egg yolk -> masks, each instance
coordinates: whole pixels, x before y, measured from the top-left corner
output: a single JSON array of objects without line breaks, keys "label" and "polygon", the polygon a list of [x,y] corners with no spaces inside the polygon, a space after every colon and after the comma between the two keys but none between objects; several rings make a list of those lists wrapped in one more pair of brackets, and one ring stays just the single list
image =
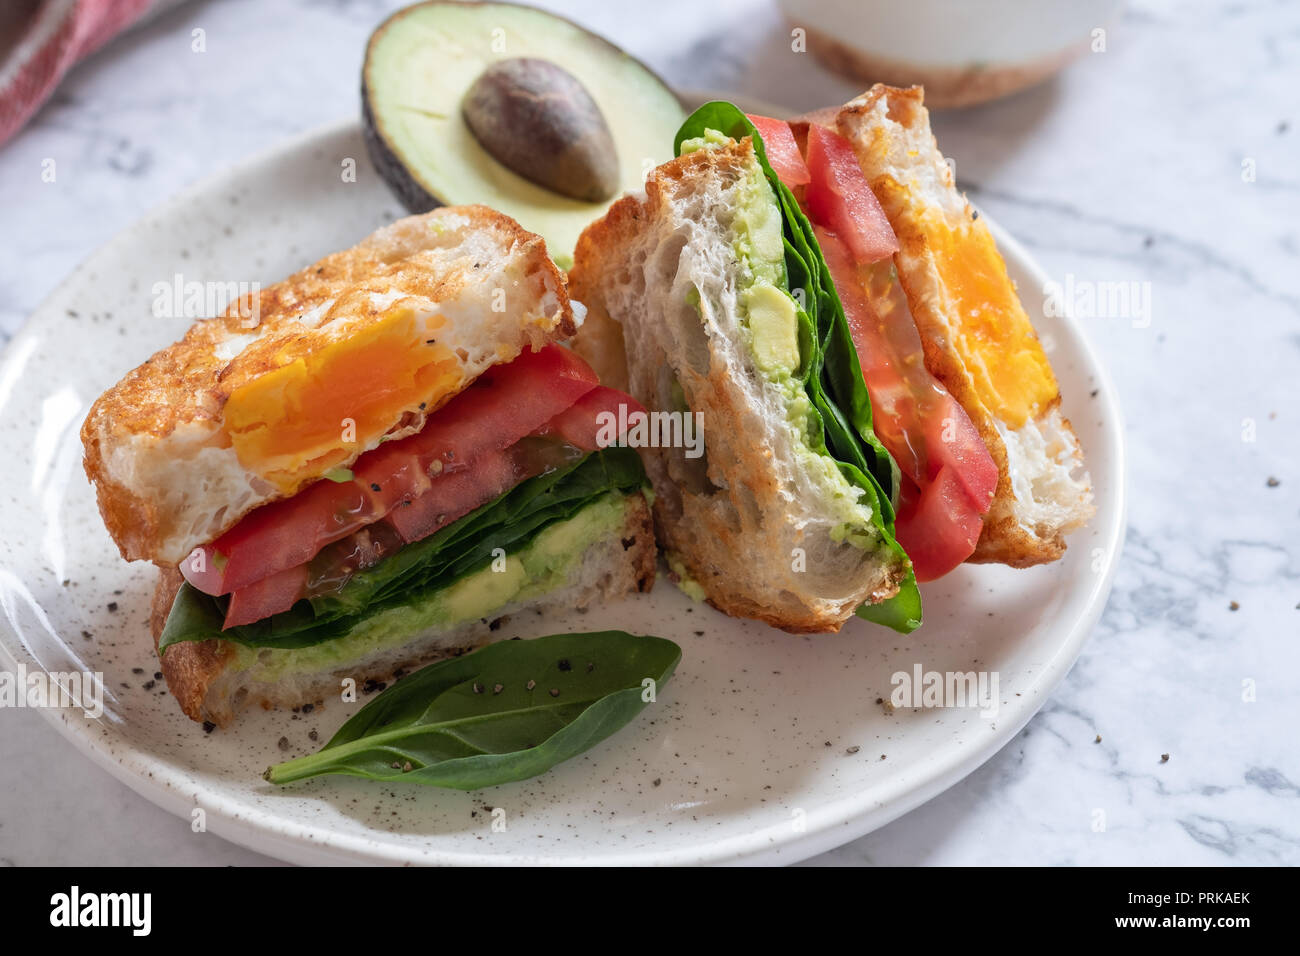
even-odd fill
[{"label": "egg yolk", "polygon": [[398,309],[362,331],[296,358],[234,390],[224,409],[225,427],[241,465],[275,485],[283,494],[294,491],[302,479],[353,457],[398,422],[403,413],[454,389],[461,382],[461,365],[453,353],[434,339],[444,320],[440,315],[419,323],[409,309]]},{"label": "egg yolk", "polygon": [[[933,258],[951,307],[961,318],[952,345],[972,378],[975,394],[991,414],[1011,428],[1017,429],[1055,398],[1059,391],[1053,372],[987,227],[979,220],[968,220],[954,230],[941,213],[913,212],[902,221],[895,217],[894,224],[905,247],[920,238]],[[888,210],[914,210],[906,188],[890,177],[882,177],[871,183]]]},{"label": "egg yolk", "polygon": [[1058,387],[1047,357],[1040,344],[987,228],[976,220],[955,232],[942,223],[927,223],[926,237],[955,310],[961,317],[960,331],[954,343],[973,379],[975,389],[983,404],[999,419],[1013,429],[1020,427],[1058,394]]}]

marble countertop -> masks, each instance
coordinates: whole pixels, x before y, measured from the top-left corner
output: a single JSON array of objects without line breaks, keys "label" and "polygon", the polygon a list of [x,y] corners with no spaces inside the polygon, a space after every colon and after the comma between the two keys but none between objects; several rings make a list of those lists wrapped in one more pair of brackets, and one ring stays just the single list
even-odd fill
[{"label": "marble countertop", "polygon": [[[1125,412],[1130,465],[1128,542],[1109,607],[1070,676],[1022,733],[965,781],[891,825],[812,861],[830,864],[1300,864],[1300,387],[1300,114],[1300,7],[1264,2],[1132,2],[1108,30],[1107,52],[1088,55],[1044,85],[995,104],[934,118],[937,135],[970,196],[1021,240],[1062,284],[1137,282],[1150,294],[1150,315],[1087,319],[1084,329],[1110,370]],[[88,253],[181,188],[301,131],[355,113],[362,42],[394,2],[197,0],[165,13],[79,66],[29,127],[0,151],[0,328],[6,339]],[[79,755],[34,711],[19,708],[0,717],[0,864],[258,864],[275,862],[210,835],[192,839],[188,823],[156,808]],[[802,110],[844,100],[858,90],[808,61],[776,76],[753,51],[788,42],[787,28],[771,0],[658,0],[654,19],[627,17],[627,5],[575,0],[546,3],[619,42],[680,88],[727,89]],[[58,158],[58,186],[41,184],[42,160]],[[191,53],[191,30],[204,29],[207,54]],[[1108,826],[1093,829],[1100,808]]]}]

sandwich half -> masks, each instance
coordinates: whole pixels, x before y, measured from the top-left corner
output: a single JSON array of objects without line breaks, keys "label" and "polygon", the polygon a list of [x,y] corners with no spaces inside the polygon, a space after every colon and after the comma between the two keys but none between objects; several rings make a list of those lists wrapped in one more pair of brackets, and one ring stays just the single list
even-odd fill
[{"label": "sandwich half", "polygon": [[226,725],[243,705],[298,706],[337,694],[346,680],[371,687],[401,671],[487,642],[498,618],[525,607],[580,606],[653,586],[655,551],[642,466],[633,450],[617,446],[602,423],[641,407],[626,395],[602,386],[582,358],[553,342],[576,331],[581,313],[540,239],[492,209],[450,207],[397,222],[192,328],[183,340],[154,355],[96,401],[82,427],[86,472],[95,485],[104,522],[125,558],[151,560],[160,568],[151,621],[168,686],[190,718]]},{"label": "sandwich half", "polygon": [[[1078,443],[1061,413],[1052,370],[985,227],[956,194],[928,130],[903,142],[894,122],[885,138],[897,179],[872,177],[862,153],[880,153],[883,133],[859,122],[869,98],[795,124],[742,114],[732,103],[708,103],[690,116],[677,135],[678,158],[652,172],[643,197],[627,197],[581,236],[570,275],[571,288],[591,309],[575,348],[653,410],[685,409],[703,416],[705,456],[692,462],[673,449],[646,450],[647,469],[656,489],[656,528],[677,577],[722,609],[796,631],[834,630],[854,612],[905,631],[920,623],[916,581],[936,580],[965,561],[998,561],[1021,566],[1059,558],[1065,533],[1088,519],[1092,503]],[[960,202],[958,219],[943,218]]]}]

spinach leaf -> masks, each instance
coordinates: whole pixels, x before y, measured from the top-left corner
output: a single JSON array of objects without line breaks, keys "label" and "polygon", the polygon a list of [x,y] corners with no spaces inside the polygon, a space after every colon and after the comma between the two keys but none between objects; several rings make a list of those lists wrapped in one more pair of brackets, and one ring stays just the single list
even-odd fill
[{"label": "spinach leaf", "polygon": [[644,472],[635,449],[613,447],[596,451],[568,465],[526,481],[425,539],[407,545],[370,569],[354,575],[338,593],[298,602],[291,609],[254,623],[221,630],[228,598],[208,596],[187,584],[182,585],[159,641],[159,652],[176,643],[218,637],[251,646],[283,649],[306,647],[345,635],[360,618],[392,607],[411,606],[490,563],[495,547],[513,555],[549,526],[572,517],[604,494],[637,490],[645,483]]},{"label": "spinach leaf", "polygon": [[910,633],[922,624],[922,604],[918,585],[913,574],[909,574],[900,585],[899,592],[888,600],[875,604],[863,604],[855,612],[858,617],[888,627],[905,634]]},{"label": "spinach leaf", "polygon": [[425,667],[385,690],[347,721],[320,752],[272,766],[264,777],[279,785],[325,774],[341,774],[388,782],[398,781],[469,790],[530,778],[596,745],[631,721],[646,705],[650,679],[657,695],[681,659],[681,647],[666,639],[607,631],[551,636],[525,641],[507,641]]},{"label": "spinach leaf", "polygon": [[674,152],[679,155],[684,140],[702,137],[710,128],[736,140],[750,135],[760,163],[783,214],[788,288],[804,290],[801,303],[796,299],[800,324],[801,375],[814,412],[810,436],[813,451],[831,456],[849,482],[861,489],[881,538],[884,553],[907,568],[899,593],[881,604],[861,606],[857,615],[908,634],[921,624],[920,597],[910,561],[894,537],[893,524],[900,480],[900,471],[873,431],[870,399],[844,311],[811,224],[795,198],[769,165],[761,135],[741,110],[727,101],[712,101],[701,106],[687,118],[675,137]]}]

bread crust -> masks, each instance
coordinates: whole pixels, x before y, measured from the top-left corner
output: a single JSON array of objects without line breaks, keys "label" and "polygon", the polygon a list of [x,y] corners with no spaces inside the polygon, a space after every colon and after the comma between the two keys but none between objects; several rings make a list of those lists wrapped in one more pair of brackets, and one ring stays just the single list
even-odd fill
[{"label": "bread crust", "polygon": [[[242,707],[257,704],[266,709],[320,702],[320,680],[304,691],[299,687],[256,688],[246,693],[231,692],[231,672],[237,657],[234,643],[218,639],[176,643],[160,656],[161,668],[168,687],[184,713],[194,721],[229,727]],[[535,606],[585,606],[600,600],[612,600],[631,592],[648,593],[654,586],[657,569],[657,554],[650,510],[642,493],[628,495],[625,525],[608,540],[592,547],[592,553],[603,547],[602,553],[590,557],[602,565],[602,577],[579,592],[557,595],[558,601],[543,597]],[[407,656],[387,656],[369,665],[363,661],[347,668],[345,672],[361,686],[370,681],[390,681],[397,670],[408,670],[449,657],[456,656],[497,639],[489,620],[483,620],[454,628],[451,642],[429,645],[430,634],[410,636]],[[160,568],[151,606],[150,625],[155,651],[184,578],[175,568]],[[337,691],[337,681],[332,681],[332,691]],[[322,675],[328,680],[333,671]]]},{"label": "bread crust", "polygon": [[[222,412],[232,392],[266,374],[375,326],[397,303],[452,303],[482,294],[482,259],[494,256],[524,277],[509,318],[496,328],[501,338],[482,343],[496,361],[511,361],[525,346],[539,347],[552,339],[570,336],[577,330],[564,275],[548,257],[544,240],[503,214],[482,206],[446,207],[385,226],[350,249],[332,254],[277,283],[232,303],[222,316],[197,321],[180,341],[157,352],[102,395],[92,406],[81,429],[86,474],[96,488],[102,519],[126,560],[149,559],[161,565],[178,563],[192,547],[216,537],[254,507],[295,493],[333,467],[346,467],[387,432],[395,436],[418,432],[426,416],[464,387],[475,373],[461,355],[461,378],[449,376],[435,394],[422,395],[373,435],[358,435],[355,449],[343,460],[308,462],[292,487],[274,487],[249,471],[248,484],[254,489],[237,501],[218,501],[211,522],[197,541],[193,530],[150,482],[157,480],[157,459],[168,460],[168,448],[199,446],[234,459]],[[205,462],[194,461],[180,480],[197,484],[205,478]],[[242,346],[228,359],[221,349]]]},{"label": "bread crust", "polygon": [[[900,251],[894,257],[921,337],[926,367],[949,391],[971,418],[997,467],[1000,478],[977,547],[968,561],[1026,567],[1057,560],[1065,552],[1065,533],[1085,522],[1093,511],[1086,477],[1054,510],[1054,520],[1026,520],[1027,503],[1019,498],[1012,476],[1025,462],[1011,462],[1006,440],[1025,427],[1051,433],[1059,466],[1069,471],[1082,468],[1082,453],[1071,425],[1061,416],[1059,388],[1037,409],[1027,427],[1002,422],[981,400],[971,373],[953,342],[966,321],[950,297],[917,210],[943,217],[947,224],[987,235],[987,226],[978,220],[970,204],[957,192],[951,170],[942,158],[931,131],[921,88],[900,89],[879,84],[836,111],[832,124],[826,110],[810,116],[811,121],[829,124],[853,143],[859,162],[899,239]],[[882,116],[900,125],[901,133],[884,127]],[[1019,299],[1010,279],[1005,279],[1018,309]],[[906,199],[894,187],[904,183]]]}]

